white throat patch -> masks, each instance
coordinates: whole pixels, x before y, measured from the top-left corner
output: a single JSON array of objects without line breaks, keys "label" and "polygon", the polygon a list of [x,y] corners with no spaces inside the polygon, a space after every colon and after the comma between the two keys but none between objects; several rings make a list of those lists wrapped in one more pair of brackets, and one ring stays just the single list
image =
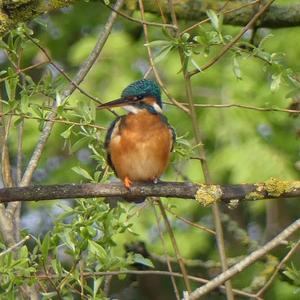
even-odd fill
[{"label": "white throat patch", "polygon": [[[134,114],[136,114],[140,112],[142,110],[137,107],[131,105],[127,105],[123,107],[125,110]],[[157,103],[154,103],[151,105],[157,113],[162,113],[162,109],[161,108]]]},{"label": "white throat patch", "polygon": [[156,103],[154,103],[153,105],[153,109],[154,108],[156,112],[161,113],[162,113],[162,110],[160,106]]},{"label": "white throat patch", "polygon": [[127,105],[123,107],[125,110],[134,114],[137,114],[140,110],[137,108],[131,105]]}]

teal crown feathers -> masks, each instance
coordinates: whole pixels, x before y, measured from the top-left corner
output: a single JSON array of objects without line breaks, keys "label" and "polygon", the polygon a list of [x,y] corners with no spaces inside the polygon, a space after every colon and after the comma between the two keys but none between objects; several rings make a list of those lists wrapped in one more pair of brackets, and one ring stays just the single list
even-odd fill
[{"label": "teal crown feathers", "polygon": [[121,97],[138,96],[146,97],[147,96],[152,96],[156,98],[158,104],[162,109],[161,93],[160,89],[158,85],[155,81],[146,79],[142,79],[134,82],[127,86],[122,92]]}]

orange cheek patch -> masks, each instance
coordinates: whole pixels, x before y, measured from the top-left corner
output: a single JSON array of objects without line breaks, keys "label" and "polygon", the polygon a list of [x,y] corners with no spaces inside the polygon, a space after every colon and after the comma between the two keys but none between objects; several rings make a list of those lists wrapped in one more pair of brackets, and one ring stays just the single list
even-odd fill
[{"label": "orange cheek patch", "polygon": [[156,103],[156,101],[154,97],[145,97],[143,100],[144,103],[150,105],[154,105],[152,104]]}]

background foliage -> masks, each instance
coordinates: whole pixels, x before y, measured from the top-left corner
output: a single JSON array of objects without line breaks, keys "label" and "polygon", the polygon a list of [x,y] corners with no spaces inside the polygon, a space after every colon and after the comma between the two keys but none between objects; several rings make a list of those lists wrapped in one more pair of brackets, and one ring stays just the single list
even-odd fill
[{"label": "background foliage", "polygon": [[[23,237],[30,233],[30,241],[22,246],[18,256],[11,252],[0,257],[1,289],[3,299],[16,299],[21,285],[37,286],[44,299],[103,299],[108,296],[120,299],[173,299],[174,293],[168,276],[162,280],[154,276],[118,276],[111,281],[109,276],[97,276],[91,273],[139,268],[168,269],[162,259],[165,252],[174,257],[173,248],[156,206],[150,202],[140,205],[117,202],[112,208],[101,199],[74,200],[29,203],[23,204],[21,221]],[[27,25],[21,24],[3,38],[0,45],[1,81],[1,109],[4,114],[1,121],[9,128],[8,143],[14,176],[17,171],[18,133],[23,126],[23,166],[28,161],[51,108],[53,97],[59,102],[62,98],[61,91],[69,82],[52,65],[47,63],[23,72],[19,70],[47,61],[42,51],[32,42],[31,38],[45,49],[55,63],[72,77],[91,51],[111,10],[100,2],[79,2],[75,5],[35,19]],[[259,182],[269,178],[296,179],[300,170],[299,145],[299,119],[296,114],[231,107],[197,107],[197,117],[201,122],[209,167],[215,183]],[[300,29],[296,27],[283,29],[258,29],[254,36],[249,31],[218,63],[192,77],[193,95],[195,104],[235,104],[269,108],[299,108],[299,58]],[[69,99],[58,104],[58,119],[70,121],[69,125],[58,121],[48,141],[32,183],[44,184],[90,182],[101,182],[112,180],[113,173],[106,167],[103,140],[105,132],[94,125],[106,128],[114,117],[109,111],[95,111],[96,103],[77,90]],[[185,34],[180,38],[174,38],[168,29],[148,26],[150,45],[154,55],[158,72],[171,95],[180,102],[187,103],[178,49],[183,52],[185,69],[192,70],[203,65],[217,54],[228,41],[239,32],[240,27],[224,26],[214,11],[208,11],[209,22]],[[80,87],[102,101],[115,100],[126,85],[143,77],[149,66],[142,26],[119,17],[99,58]],[[221,206],[227,256],[234,262],[277,234],[284,227],[298,217],[299,203],[294,200],[250,201],[232,210]],[[188,272],[204,278],[212,278],[221,271],[215,239],[212,234],[194,227],[168,214],[182,256],[190,261]],[[179,138],[170,166],[162,180],[204,182],[197,158],[197,149],[190,117],[164,97],[165,114],[176,129]],[[233,287],[255,293],[262,287],[288,248],[282,247],[234,278]],[[265,299],[299,299],[299,255],[294,255],[293,264],[288,263],[265,294]],[[210,208],[202,208],[195,202],[172,199],[162,201],[167,209],[193,222],[213,228]],[[204,299],[224,299],[224,294],[219,290]],[[144,242],[147,252],[138,253],[138,248],[130,243]],[[148,21],[162,22],[160,15],[145,14]],[[140,11],[129,11],[129,4],[124,11],[140,20]],[[187,21],[179,21],[182,30],[193,24]],[[38,274],[53,274],[54,278],[38,279]],[[183,281],[177,280],[179,290],[184,290]],[[281,0],[282,4],[297,2]],[[178,271],[178,265],[174,261],[173,268]],[[92,274],[83,278],[83,272]],[[199,285],[192,282],[193,289]]]}]

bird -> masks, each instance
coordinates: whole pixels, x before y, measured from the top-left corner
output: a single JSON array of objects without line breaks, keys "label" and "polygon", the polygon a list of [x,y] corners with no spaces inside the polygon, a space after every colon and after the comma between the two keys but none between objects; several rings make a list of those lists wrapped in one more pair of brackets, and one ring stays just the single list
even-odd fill
[{"label": "bird", "polygon": [[[119,99],[102,104],[97,107],[99,109],[121,107],[127,111],[127,114],[117,117],[108,128],[104,143],[104,147],[107,153],[107,163],[111,167],[115,174],[123,183],[126,188],[130,189],[133,182],[152,182],[157,183],[160,177],[167,168],[172,150],[176,139],[176,134],[174,128],[169,124],[167,119],[163,114],[162,108],[161,91],[158,85],[155,81],[147,79],[141,79],[130,84],[123,90]],[[145,197],[138,199],[144,201]]]}]

